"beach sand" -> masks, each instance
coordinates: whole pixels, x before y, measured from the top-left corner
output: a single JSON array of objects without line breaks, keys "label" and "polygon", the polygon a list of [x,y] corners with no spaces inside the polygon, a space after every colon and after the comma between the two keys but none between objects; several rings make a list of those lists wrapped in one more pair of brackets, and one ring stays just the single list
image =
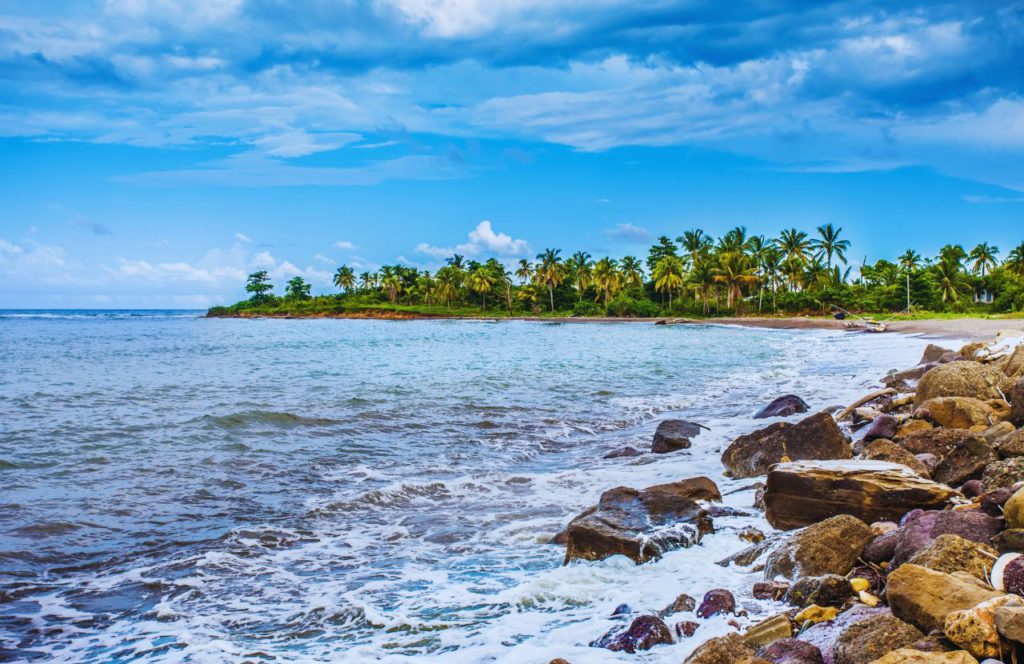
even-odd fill
[{"label": "beach sand", "polygon": [[[926,338],[947,339],[992,340],[1001,329],[1013,330],[1024,333],[1024,319],[1000,319],[958,318],[951,319],[893,320],[884,323],[890,332],[917,335]],[[816,329],[847,330],[847,321],[821,318],[786,317],[782,318],[768,317],[744,317],[742,318],[720,318],[694,322],[778,329]]]}]

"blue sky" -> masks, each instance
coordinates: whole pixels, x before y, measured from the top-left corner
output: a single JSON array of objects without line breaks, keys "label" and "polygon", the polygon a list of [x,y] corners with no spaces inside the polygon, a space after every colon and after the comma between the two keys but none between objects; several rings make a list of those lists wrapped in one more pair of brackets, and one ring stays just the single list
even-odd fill
[{"label": "blue sky", "polygon": [[448,250],[512,261],[552,246],[604,255],[643,254],[652,238],[698,226],[717,235],[739,223],[757,234],[834,222],[853,243],[852,261],[894,256],[910,245],[927,255],[946,242],[993,242],[1006,252],[1024,236],[1024,2],[772,2],[549,0],[120,0],[28,2],[7,0],[0,13],[0,307],[201,307],[239,299],[247,272],[267,268],[279,283],[300,273],[324,291],[340,263],[365,271],[396,261],[433,269]]}]

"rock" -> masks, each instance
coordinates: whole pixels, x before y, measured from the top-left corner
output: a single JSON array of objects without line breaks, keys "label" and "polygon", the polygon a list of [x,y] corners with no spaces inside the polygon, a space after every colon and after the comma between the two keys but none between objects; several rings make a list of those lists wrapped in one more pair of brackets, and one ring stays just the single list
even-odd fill
[{"label": "rock", "polygon": [[849,514],[867,522],[895,520],[915,508],[933,509],[943,507],[958,493],[949,487],[919,477],[905,466],[877,461],[803,461],[776,465],[768,474],[765,496],[766,518],[773,527],[786,530],[817,522],[838,514]]},{"label": "rock", "polygon": [[929,422],[923,419],[918,419],[912,418],[906,420],[900,424],[893,438],[896,441],[900,441],[911,435],[932,429],[933,425]]},{"label": "rock", "polygon": [[1012,406],[1010,420],[1015,426],[1024,427],[1024,378],[1020,378],[1014,385],[1009,394],[1009,400]]},{"label": "rock", "polygon": [[765,474],[772,465],[783,461],[813,459],[848,459],[851,455],[849,445],[831,415],[824,413],[818,413],[796,423],[776,422],[763,429],[736,438],[723,453],[722,462],[733,478],[752,477]]},{"label": "rock", "polygon": [[1010,378],[1020,378],[1024,372],[1024,344],[1018,344],[1014,349],[1012,353],[1001,366],[1002,371]]},{"label": "rock", "polygon": [[914,643],[925,636],[920,630],[890,614],[880,614],[855,623],[843,630],[837,640],[832,652],[834,664],[867,664],[889,652]]},{"label": "rock", "polygon": [[977,658],[997,658],[1001,656],[1001,639],[996,627],[995,612],[997,608],[1011,604],[1022,605],[1020,598],[1009,596],[1001,596],[983,602],[971,608],[952,612],[945,619],[944,631],[948,639]]},{"label": "rock", "polygon": [[997,590],[1024,596],[1024,556],[1018,553],[1005,553],[996,560],[991,573],[992,585]]},{"label": "rock", "polygon": [[981,478],[984,491],[989,492],[999,488],[1008,487],[1024,480],[1024,457],[1012,457],[988,465]]},{"label": "rock", "polygon": [[802,610],[794,617],[794,621],[799,625],[805,627],[822,622],[834,621],[838,615],[838,609],[835,607],[824,607],[816,605],[810,605]]},{"label": "rock", "polygon": [[600,647],[616,652],[634,653],[639,650],[648,650],[656,645],[673,643],[671,632],[668,627],[661,619],[654,616],[645,615],[637,617],[624,632],[616,633],[614,629],[589,645],[593,647]]},{"label": "rock", "polygon": [[891,561],[895,554],[896,548],[902,536],[901,532],[897,530],[888,532],[875,538],[866,545],[861,555],[865,561],[875,564]]},{"label": "rock", "polygon": [[774,664],[824,664],[821,652],[816,646],[795,638],[782,638],[772,643],[760,652],[760,656]]},{"label": "rock", "polygon": [[702,618],[708,618],[717,615],[726,613],[735,614],[736,610],[735,598],[731,592],[725,589],[714,589],[707,592],[696,612],[697,617]]},{"label": "rock", "polygon": [[586,511],[569,523],[566,532],[566,563],[576,559],[597,560],[620,554],[640,563],[659,558],[665,551],[675,548],[691,546],[699,541],[704,534],[712,529],[710,519],[696,500],[720,500],[720,492],[709,478],[699,477],[678,482],[654,486],[640,491],[625,487],[614,488],[603,493],[596,508]]},{"label": "rock", "polygon": [[570,664],[568,661],[562,658],[557,658],[550,661],[549,664]]},{"label": "rock", "polygon": [[872,537],[870,529],[862,520],[846,515],[839,515],[809,526],[792,534],[773,548],[766,561],[765,578],[770,581],[779,576],[791,579],[829,574],[845,575],[855,564],[864,546]]},{"label": "rock", "polygon": [[989,577],[998,552],[988,545],[968,540],[953,534],[943,534],[934,539],[929,545],[912,556],[908,562],[917,565],[949,574],[960,571],[965,572],[985,582]]},{"label": "rock", "polygon": [[762,419],[774,417],[786,417],[795,414],[806,413],[809,409],[809,405],[797,395],[788,394],[779,397],[775,399],[766,406],[753,415],[753,419]]},{"label": "rock", "polygon": [[984,601],[1000,596],[999,592],[982,588],[959,577],[912,564],[904,564],[890,574],[886,594],[893,615],[925,632],[943,629],[947,615],[953,612],[973,607]]},{"label": "rock", "polygon": [[998,449],[998,442],[1005,437],[1016,432],[1014,425],[1008,421],[1002,421],[994,424],[980,433],[981,437],[990,445]]},{"label": "rock", "polygon": [[979,503],[979,509],[990,516],[999,517],[1003,516],[1003,508],[1005,504],[1014,493],[1024,485],[1020,482],[1009,486],[997,488],[982,494]]},{"label": "rock", "polygon": [[625,603],[623,603],[616,606],[611,615],[614,617],[625,615],[632,613],[631,607]]},{"label": "rock", "polygon": [[625,446],[610,452],[602,457],[604,459],[627,458],[641,456],[643,452],[630,446]]},{"label": "rock", "polygon": [[840,607],[853,596],[853,589],[850,583],[845,577],[834,574],[829,574],[816,577],[802,577],[796,580],[786,593],[785,600],[789,604],[800,607],[812,605]]},{"label": "rock", "polygon": [[674,632],[678,638],[689,638],[693,636],[700,627],[700,623],[693,621],[681,621],[674,624]]},{"label": "rock", "polygon": [[[1023,428],[1006,434],[998,439],[995,444],[1001,456],[1006,457],[1015,457],[1024,456],[1024,428]],[[1005,422],[1001,424],[1010,424]]]},{"label": "rock", "polygon": [[995,624],[998,633],[1007,639],[1020,643],[1024,643],[1024,606],[1006,606],[997,607],[994,612]]},{"label": "rock", "polygon": [[745,643],[738,634],[733,633],[711,639],[700,646],[688,657],[684,660],[684,664],[737,664],[755,656],[755,649]]},{"label": "rock", "polygon": [[789,615],[782,613],[768,618],[750,627],[742,636],[744,642],[755,648],[761,648],[779,639],[792,637],[794,632],[794,625]]},{"label": "rock", "polygon": [[957,486],[971,479],[980,478],[988,464],[998,459],[998,455],[992,447],[978,437],[969,437],[957,443],[942,459],[931,475],[935,481],[953,486]]},{"label": "rock", "polygon": [[967,429],[933,428],[914,433],[904,438],[900,443],[903,448],[916,455],[924,453],[933,454],[940,459],[958,444],[967,439],[984,440],[977,434]]},{"label": "rock", "polygon": [[989,544],[991,540],[1002,528],[1001,521],[978,510],[959,510],[935,511],[917,510],[907,515],[903,521],[892,560],[893,566],[899,566],[930,545],[938,536],[950,534],[957,535],[969,541]]},{"label": "rock", "polygon": [[983,488],[980,479],[974,479],[966,482],[960,487],[961,493],[967,498],[972,498],[980,496],[983,492]]},{"label": "rock", "polygon": [[663,618],[676,613],[687,612],[693,611],[696,606],[696,600],[692,597],[686,594],[680,594],[673,602],[659,613],[659,617]]},{"label": "rock", "polygon": [[992,539],[992,544],[1000,553],[1015,552],[1024,552],[1024,529],[1008,529],[1000,533]]},{"label": "rock", "polygon": [[768,581],[766,582],[757,582],[753,584],[752,590],[752,594],[755,599],[769,599],[775,601],[781,600],[786,594],[789,588],[789,584],[782,582]]},{"label": "rock", "polygon": [[665,420],[659,424],[654,435],[651,449],[652,453],[667,453],[691,447],[691,439],[700,434],[701,426],[695,423],[684,420]]},{"label": "rock", "polygon": [[938,465],[940,461],[939,458],[932,454],[923,453],[914,455],[925,467],[930,475]]},{"label": "rock", "polygon": [[717,566],[728,567],[733,564],[744,567],[754,564],[761,556],[767,552],[772,545],[772,541],[768,540],[746,548],[722,560],[716,562]]},{"label": "rock", "polygon": [[879,439],[890,439],[894,437],[898,429],[899,421],[891,415],[883,414],[875,418],[865,431],[863,437],[864,441],[871,441]]},{"label": "rock", "polygon": [[968,397],[939,397],[928,400],[922,404],[921,409],[927,412],[930,419],[938,425],[942,427],[963,429],[986,428],[992,424],[995,413],[990,405],[983,401]]},{"label": "rock", "polygon": [[965,651],[958,651],[939,653],[922,651],[909,648],[904,648],[889,653],[870,664],[978,664],[977,660]]},{"label": "rock", "polygon": [[921,406],[931,399],[949,397],[967,397],[983,401],[1001,397],[1000,388],[1009,388],[1007,376],[997,368],[970,361],[955,361],[935,367],[926,373],[917,384],[915,395],[915,405]]},{"label": "rock", "polygon": [[805,630],[800,634],[799,638],[819,648],[825,662],[832,663],[834,647],[842,633],[850,626],[873,616],[888,615],[889,611],[883,608],[872,608],[861,605],[854,605],[852,608],[838,615],[837,619],[831,622],[816,624]]},{"label": "rock", "polygon": [[766,536],[761,530],[753,527],[747,527],[738,532],[738,537],[742,540],[755,544],[759,543],[765,540]]},{"label": "rock", "polygon": [[1015,529],[1024,528],[1024,488],[1020,488],[1012,494],[1003,506],[1003,514],[1008,528]]},{"label": "rock", "polygon": [[954,351],[929,343],[926,347],[918,364],[926,364],[939,361],[940,358],[949,353],[953,353]]},{"label": "rock", "polygon": [[865,459],[899,464],[907,467],[916,474],[927,479],[930,478],[929,471],[922,461],[902,447],[885,438],[880,438],[869,443],[864,450],[863,455]]}]

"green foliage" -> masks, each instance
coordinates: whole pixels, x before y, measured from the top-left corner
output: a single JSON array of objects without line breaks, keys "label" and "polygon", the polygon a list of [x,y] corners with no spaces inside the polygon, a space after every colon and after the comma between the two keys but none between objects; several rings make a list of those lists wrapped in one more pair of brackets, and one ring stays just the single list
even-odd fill
[{"label": "green foliage", "polygon": [[599,317],[605,315],[605,309],[598,304],[590,300],[583,300],[578,302],[573,306],[572,315],[575,317]]},{"label": "green foliage", "polygon": [[288,300],[298,301],[310,299],[311,285],[306,282],[301,276],[295,276],[287,282],[285,293],[285,299]]},{"label": "green foliage", "polygon": [[246,292],[251,293],[250,301],[255,304],[265,303],[269,297],[269,293],[273,290],[273,286],[270,282],[268,272],[264,270],[253,273],[248,276],[247,282],[245,288]]}]

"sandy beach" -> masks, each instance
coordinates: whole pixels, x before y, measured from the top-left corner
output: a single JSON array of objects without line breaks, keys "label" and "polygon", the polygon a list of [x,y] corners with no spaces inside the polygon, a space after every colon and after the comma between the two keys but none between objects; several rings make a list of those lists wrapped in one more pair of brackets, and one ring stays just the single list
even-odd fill
[{"label": "sandy beach", "polygon": [[[1007,329],[1024,332],[1024,319],[999,319],[960,318],[954,319],[893,320],[885,323],[889,332],[917,335],[927,338],[944,339],[957,339],[990,340],[1001,330]],[[783,318],[763,317],[706,319],[692,322],[778,329],[822,329],[837,330],[856,329],[847,327],[848,321],[820,318],[787,317]]]}]

